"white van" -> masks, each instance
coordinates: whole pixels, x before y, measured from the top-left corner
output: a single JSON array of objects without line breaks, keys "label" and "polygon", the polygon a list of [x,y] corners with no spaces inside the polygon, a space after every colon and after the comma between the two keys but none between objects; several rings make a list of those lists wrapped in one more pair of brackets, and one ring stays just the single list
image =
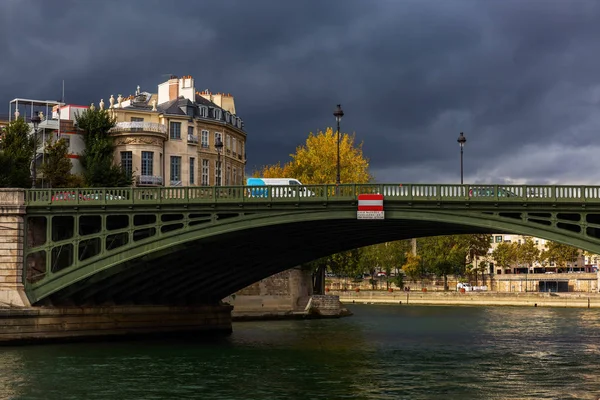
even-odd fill
[{"label": "white van", "polygon": [[[314,196],[313,192],[305,188],[299,180],[292,178],[247,178],[247,186],[258,187],[256,188],[250,188],[248,192],[250,197],[269,197],[269,190],[272,190],[271,197],[301,197]],[[276,187],[269,189],[264,186],[276,186]],[[288,188],[283,186],[290,186]]]},{"label": "white van", "polygon": [[466,290],[464,291],[473,291],[473,288],[470,283],[458,283],[457,286],[457,290],[464,289]]}]

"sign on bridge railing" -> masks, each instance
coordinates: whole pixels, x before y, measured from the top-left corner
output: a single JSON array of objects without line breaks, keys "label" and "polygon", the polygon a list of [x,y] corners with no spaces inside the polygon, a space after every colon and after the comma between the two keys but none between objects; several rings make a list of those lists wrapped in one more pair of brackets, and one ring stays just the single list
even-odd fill
[{"label": "sign on bridge railing", "polygon": [[383,203],[384,196],[380,194],[359,194],[358,197],[358,202],[357,219],[385,219]]}]

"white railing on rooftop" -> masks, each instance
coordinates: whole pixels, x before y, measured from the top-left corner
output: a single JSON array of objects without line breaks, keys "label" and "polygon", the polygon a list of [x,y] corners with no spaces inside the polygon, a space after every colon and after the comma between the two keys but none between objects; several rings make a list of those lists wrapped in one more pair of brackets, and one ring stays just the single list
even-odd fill
[{"label": "white railing on rooftop", "polygon": [[115,127],[111,128],[110,132],[153,132],[167,134],[167,129],[166,125],[157,123],[147,122],[118,122]]}]

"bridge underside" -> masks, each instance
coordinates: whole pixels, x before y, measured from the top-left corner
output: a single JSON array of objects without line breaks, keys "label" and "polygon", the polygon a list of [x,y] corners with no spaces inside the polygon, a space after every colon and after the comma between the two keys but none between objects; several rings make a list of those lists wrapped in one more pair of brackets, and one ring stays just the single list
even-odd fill
[{"label": "bridge underside", "polygon": [[299,222],[244,229],[178,244],[164,250],[138,258],[104,270],[61,289],[38,301],[39,305],[117,305],[134,304],[187,305],[216,303],[221,299],[263,278],[306,262],[341,251],[382,242],[436,235],[503,232],[501,229],[432,221],[393,219],[381,221],[371,221],[351,219],[324,220]]}]

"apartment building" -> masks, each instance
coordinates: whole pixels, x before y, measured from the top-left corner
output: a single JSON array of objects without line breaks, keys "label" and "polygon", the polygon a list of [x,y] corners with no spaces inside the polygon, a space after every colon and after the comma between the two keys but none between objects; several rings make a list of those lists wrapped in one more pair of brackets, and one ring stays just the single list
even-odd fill
[{"label": "apartment building", "polygon": [[[242,185],[244,180],[246,134],[243,121],[236,113],[234,97],[224,93],[213,93],[209,90],[197,91],[192,76],[172,77],[158,86],[156,93],[144,91],[138,86],[134,94],[126,97],[110,95],[108,109],[116,119],[116,125],[111,131],[115,146],[115,160],[134,175],[136,186],[177,186]],[[103,98],[100,102],[100,108],[106,107]]]},{"label": "apartment building", "polygon": [[[61,102],[19,98],[16,98],[9,102],[9,112],[7,124],[12,121],[19,118],[23,118],[31,127],[31,134],[36,134],[39,141],[39,145],[36,155],[36,164],[38,168],[38,178],[42,186],[44,186],[44,178],[39,169],[43,161],[45,146],[49,139],[56,140],[63,137],[68,143],[68,156],[72,162],[72,173],[81,173],[83,170],[78,158],[84,149],[84,143],[82,135],[74,126],[77,113],[83,112],[88,106],[68,105]],[[40,120],[35,133],[30,119],[35,115],[39,117]]]}]

